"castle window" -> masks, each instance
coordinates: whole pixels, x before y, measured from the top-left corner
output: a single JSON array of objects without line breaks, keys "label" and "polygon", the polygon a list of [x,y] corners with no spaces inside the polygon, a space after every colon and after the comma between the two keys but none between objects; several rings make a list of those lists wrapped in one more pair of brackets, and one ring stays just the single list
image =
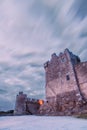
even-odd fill
[{"label": "castle window", "polygon": [[70,80],[70,76],[68,75],[66,75],[66,80]]},{"label": "castle window", "polygon": [[61,61],[62,62],[66,62],[66,58],[62,58]]}]

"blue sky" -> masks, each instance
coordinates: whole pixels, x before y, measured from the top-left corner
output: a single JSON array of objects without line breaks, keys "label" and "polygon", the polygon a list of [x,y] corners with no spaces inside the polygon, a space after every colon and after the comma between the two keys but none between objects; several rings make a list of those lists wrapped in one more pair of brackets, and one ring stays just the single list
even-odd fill
[{"label": "blue sky", "polygon": [[29,97],[40,98],[44,99],[45,97],[45,80],[43,64],[49,59],[50,59],[50,55],[55,52],[58,54],[66,48],[68,48],[74,53],[80,56],[80,57],[82,61],[86,61],[87,59],[87,4],[87,0],[34,0],[28,1],[30,0],[0,0],[0,110],[4,110],[11,109],[14,107],[14,103],[16,95],[19,91],[24,91],[24,93],[28,94]]}]

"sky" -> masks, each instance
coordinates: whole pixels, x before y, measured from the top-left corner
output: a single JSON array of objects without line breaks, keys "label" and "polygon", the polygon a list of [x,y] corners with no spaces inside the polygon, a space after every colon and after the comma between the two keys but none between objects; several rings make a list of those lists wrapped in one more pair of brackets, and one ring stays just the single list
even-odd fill
[{"label": "sky", "polygon": [[0,0],[0,110],[4,110],[13,109],[15,104],[15,98],[19,91],[22,91],[28,95],[28,97],[35,98],[39,98],[44,99],[45,97],[45,74],[43,64],[50,59],[51,54],[55,52],[57,55],[61,52],[63,52],[65,48],[69,48],[69,50],[80,57],[82,61],[87,61],[87,56],[86,58],[87,52],[87,0],[32,0]]}]

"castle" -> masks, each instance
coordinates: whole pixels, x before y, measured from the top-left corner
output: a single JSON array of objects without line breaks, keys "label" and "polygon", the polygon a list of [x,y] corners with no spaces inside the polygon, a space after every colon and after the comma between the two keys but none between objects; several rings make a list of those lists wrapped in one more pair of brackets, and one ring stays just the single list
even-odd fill
[{"label": "castle", "polygon": [[64,53],[60,53],[58,57],[55,53],[52,54],[51,59],[52,60],[48,61],[44,64],[45,72],[46,84],[45,88],[46,92],[46,100],[47,100],[44,104],[40,106],[39,111],[40,114],[44,114],[63,115],[70,115],[74,113],[79,113],[87,110],[87,62],[81,62],[80,58],[79,57],[75,55],[67,49],[66,50],[65,48]]},{"label": "castle", "polygon": [[35,99],[28,98],[27,95],[22,92],[18,92],[20,93],[16,96],[16,101],[15,106],[14,115],[22,115],[29,114],[27,115],[37,114],[40,107],[40,105],[42,105],[44,101],[43,100]]}]

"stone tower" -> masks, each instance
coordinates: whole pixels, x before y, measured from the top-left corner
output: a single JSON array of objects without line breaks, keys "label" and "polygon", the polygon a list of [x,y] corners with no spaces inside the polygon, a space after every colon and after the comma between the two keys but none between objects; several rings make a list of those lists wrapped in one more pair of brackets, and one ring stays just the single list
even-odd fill
[{"label": "stone tower", "polygon": [[26,107],[27,95],[25,94],[22,93],[24,92],[19,92],[19,95],[16,96],[16,101],[14,115],[18,114],[16,115],[20,115],[23,114],[21,115],[26,114]]},{"label": "stone tower", "polygon": [[58,57],[55,53],[53,55],[52,53],[51,59],[52,60],[48,61],[44,64],[46,79],[46,99],[51,102],[58,101],[56,102],[61,102],[62,104],[68,100],[68,102],[72,100],[75,102],[78,101],[84,100],[84,98],[80,90],[79,83],[78,84],[77,74],[75,69],[75,65],[79,64],[80,63],[80,59],[79,57],[75,55],[67,49],[65,49],[64,53],[60,53]]}]

